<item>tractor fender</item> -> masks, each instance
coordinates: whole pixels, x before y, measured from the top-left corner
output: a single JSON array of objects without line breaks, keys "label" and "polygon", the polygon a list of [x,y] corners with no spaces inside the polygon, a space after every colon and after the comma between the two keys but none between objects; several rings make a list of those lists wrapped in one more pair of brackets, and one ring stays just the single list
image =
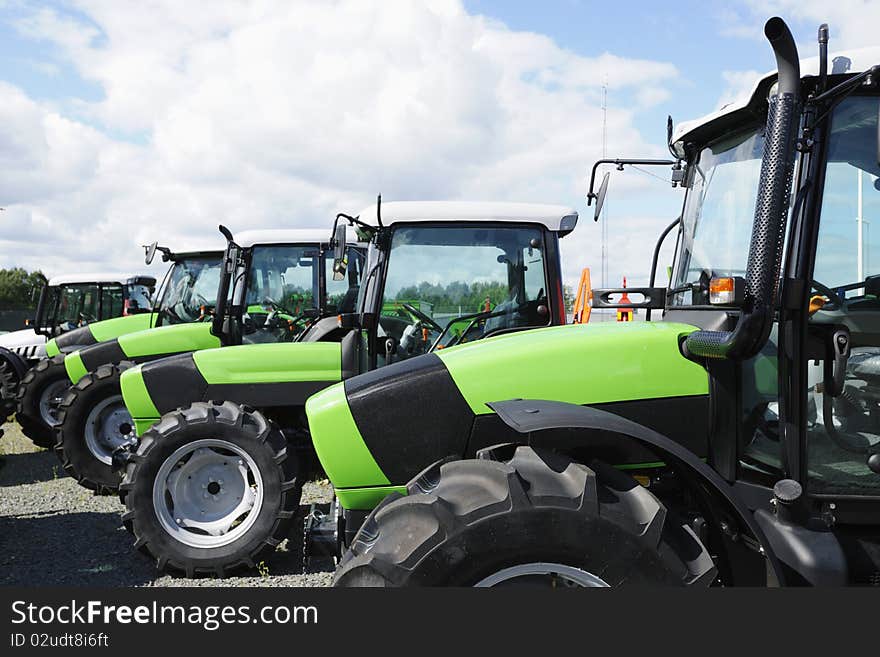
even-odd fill
[{"label": "tractor fender", "polygon": [[21,379],[29,368],[29,366],[23,358],[14,352],[4,347],[0,347],[0,360],[8,362],[15,372],[19,380]]},{"label": "tractor fender", "polygon": [[673,440],[647,427],[615,414],[588,406],[545,400],[519,400],[493,402],[488,404],[503,422],[519,433],[528,435],[528,445],[560,448],[559,439],[548,439],[544,432],[555,429],[583,430],[566,434],[564,446],[589,446],[594,432],[611,433],[627,437],[649,448],[691,482],[712,492],[723,501],[732,515],[746,528],[758,545],[779,585],[784,585],[784,572],[767,537],[752,513],[731,487],[719,474],[690,451]]}]

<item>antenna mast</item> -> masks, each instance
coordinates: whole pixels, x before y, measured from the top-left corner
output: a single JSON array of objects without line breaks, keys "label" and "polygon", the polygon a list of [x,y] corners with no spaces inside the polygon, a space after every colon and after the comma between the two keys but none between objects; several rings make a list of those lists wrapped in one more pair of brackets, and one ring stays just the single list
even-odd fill
[{"label": "antenna mast", "polygon": [[[608,260],[607,256],[608,240],[607,200],[603,207],[604,216],[601,221],[601,283],[603,288],[607,288],[608,266]],[[602,92],[602,155],[604,160],[607,156],[607,72],[603,81]]]}]

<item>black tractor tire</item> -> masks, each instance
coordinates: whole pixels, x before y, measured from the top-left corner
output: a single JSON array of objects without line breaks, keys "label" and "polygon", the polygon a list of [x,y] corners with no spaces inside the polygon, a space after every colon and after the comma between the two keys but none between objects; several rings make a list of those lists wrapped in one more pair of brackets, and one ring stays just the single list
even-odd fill
[{"label": "black tractor tire", "polygon": [[40,399],[46,389],[62,380],[69,382],[69,378],[64,365],[64,355],[58,355],[49,359],[43,359],[29,369],[22,378],[16,397],[16,418],[22,429],[23,433],[39,447],[50,448],[54,446],[55,442],[54,426],[47,423],[40,412]]},{"label": "black tractor tire", "polygon": [[598,461],[588,467],[552,451],[520,446],[499,456],[487,451],[485,458],[436,463],[408,484],[408,496],[394,495],[387,498],[366,519],[336,571],[334,587],[389,586],[458,586],[520,584],[557,586],[561,583],[600,586],[710,585],[717,574],[712,558],[690,528],[677,521],[654,495],[626,474]]},{"label": "black tractor tire", "polygon": [[[123,515],[123,523],[135,537],[135,547],[155,560],[159,571],[176,571],[190,578],[201,574],[222,577],[244,568],[253,569],[287,536],[291,522],[298,510],[302,489],[302,481],[295,449],[289,449],[284,434],[260,413],[249,408],[228,401],[200,403],[167,414],[141,437],[138,449],[129,462],[120,488],[127,510]],[[219,439],[244,451],[255,462],[263,482],[262,504],[255,520],[246,532],[221,547],[195,547],[177,539],[163,527],[153,501],[153,488],[164,462],[180,448],[201,439]]]},{"label": "black tractor tire", "polygon": [[[100,458],[90,448],[86,437],[87,425],[91,411],[107,400],[119,397],[121,402],[120,376],[135,364],[129,361],[123,361],[117,364],[104,364],[95,371],[87,374],[68,390],[61,402],[58,413],[58,424],[55,428],[56,436],[55,450],[66,473],[75,479],[81,486],[93,490],[98,494],[112,494],[117,491],[122,479],[122,474]],[[130,418],[126,418],[125,426],[121,427],[120,436],[133,435],[134,428]]]},{"label": "black tractor tire", "polygon": [[6,360],[0,360],[0,424],[7,422],[15,412],[16,403],[15,399],[19,383],[19,378],[15,369]]}]

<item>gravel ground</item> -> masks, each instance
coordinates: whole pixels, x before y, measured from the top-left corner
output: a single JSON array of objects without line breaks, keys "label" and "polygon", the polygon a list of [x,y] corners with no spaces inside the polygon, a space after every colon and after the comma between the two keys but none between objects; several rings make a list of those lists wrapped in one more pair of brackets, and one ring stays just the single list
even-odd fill
[{"label": "gravel ground", "polygon": [[[124,509],[116,496],[96,496],[65,475],[56,456],[50,452],[36,447],[21,433],[17,424],[11,423],[2,426],[5,434],[0,440],[0,585],[137,586],[328,586],[332,575],[332,564],[327,559],[310,565],[309,572],[302,574],[301,540],[294,533],[289,540],[282,542],[261,573],[250,573],[225,579],[201,578],[192,580],[158,573],[153,562],[132,548],[133,539],[121,525],[120,516]],[[302,502],[306,504],[331,501],[332,489],[326,481],[306,484]]]}]

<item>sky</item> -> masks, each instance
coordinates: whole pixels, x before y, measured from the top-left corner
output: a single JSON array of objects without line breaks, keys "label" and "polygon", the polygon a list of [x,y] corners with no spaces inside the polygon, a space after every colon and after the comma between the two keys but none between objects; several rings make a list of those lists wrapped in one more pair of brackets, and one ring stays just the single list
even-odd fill
[{"label": "sky", "polygon": [[[176,0],[78,0],[51,2],[0,0],[0,208],[0,267],[21,266],[53,274],[106,268],[143,270],[141,245],[156,240],[170,245],[219,240],[219,222],[236,231],[253,228],[328,226],[337,212],[357,213],[381,192],[384,200],[491,200],[553,203],[571,206],[582,215],[577,229],[563,240],[563,275],[571,285],[588,265],[598,286],[602,259],[600,230],[584,200],[589,167],[605,152],[609,157],[666,157],[666,116],[681,121],[705,115],[744,92],[774,61],[760,29],[767,17],[778,13],[790,23],[803,56],[814,56],[817,24],[830,23],[832,51],[875,44],[880,2],[797,0],[726,2],[594,2],[583,0],[222,0],[183,2]],[[605,217],[609,237],[607,286],[646,284],[655,237],[678,214],[683,194],[666,183],[667,170],[629,171],[612,176]]]}]

